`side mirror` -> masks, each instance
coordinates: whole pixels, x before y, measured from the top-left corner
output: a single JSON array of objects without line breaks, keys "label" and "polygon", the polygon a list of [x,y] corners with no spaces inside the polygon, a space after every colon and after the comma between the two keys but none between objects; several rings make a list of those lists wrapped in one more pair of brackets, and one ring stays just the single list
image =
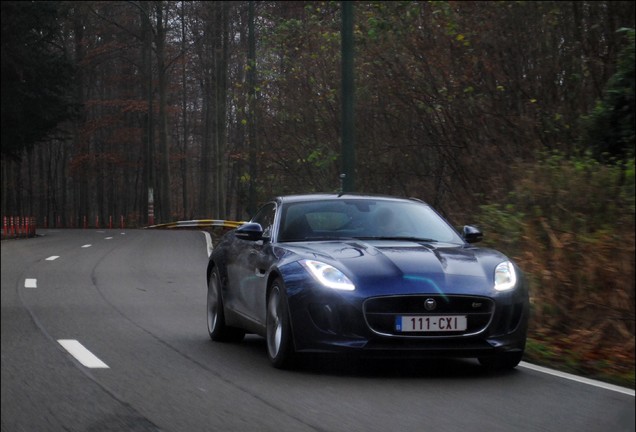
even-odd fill
[{"label": "side mirror", "polygon": [[483,238],[483,233],[477,228],[473,226],[467,225],[463,227],[463,237],[467,243],[476,243],[482,240]]},{"label": "side mirror", "polygon": [[235,232],[236,237],[244,240],[253,241],[257,241],[262,239],[263,234],[263,230],[260,224],[256,223],[246,223],[237,228]]}]

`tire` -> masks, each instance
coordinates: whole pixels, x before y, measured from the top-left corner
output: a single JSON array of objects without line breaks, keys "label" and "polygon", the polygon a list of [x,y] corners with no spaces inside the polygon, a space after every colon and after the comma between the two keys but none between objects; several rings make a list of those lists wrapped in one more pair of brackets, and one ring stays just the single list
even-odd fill
[{"label": "tire", "polygon": [[290,323],[288,306],[284,291],[283,281],[279,278],[272,283],[267,300],[266,323],[266,337],[268,357],[271,363],[275,368],[282,369],[286,369],[293,366],[296,358]]},{"label": "tire", "polygon": [[518,351],[516,352],[512,352],[502,353],[495,356],[489,357],[484,357],[478,358],[479,363],[485,368],[492,372],[501,371],[512,370],[519,364],[523,357],[524,351]]},{"label": "tire", "polygon": [[225,321],[223,303],[221,292],[221,285],[217,270],[215,268],[211,273],[208,281],[207,304],[207,324],[209,336],[213,341],[224,342],[240,342],[245,337],[245,333],[242,329],[226,326]]}]

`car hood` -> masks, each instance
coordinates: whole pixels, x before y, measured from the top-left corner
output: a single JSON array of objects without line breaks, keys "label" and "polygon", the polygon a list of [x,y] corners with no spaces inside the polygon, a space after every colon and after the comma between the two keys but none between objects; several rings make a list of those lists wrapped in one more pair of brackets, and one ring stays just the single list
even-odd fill
[{"label": "car hood", "polygon": [[391,241],[387,240],[361,241],[339,241],[311,242],[289,244],[288,249],[301,258],[315,259],[323,261],[335,266],[345,273],[360,290],[393,291],[399,283],[401,292],[406,293],[437,292],[447,294],[482,294],[493,286],[494,269],[497,264],[508,259],[503,255],[495,250],[445,243],[424,243],[408,241]]}]

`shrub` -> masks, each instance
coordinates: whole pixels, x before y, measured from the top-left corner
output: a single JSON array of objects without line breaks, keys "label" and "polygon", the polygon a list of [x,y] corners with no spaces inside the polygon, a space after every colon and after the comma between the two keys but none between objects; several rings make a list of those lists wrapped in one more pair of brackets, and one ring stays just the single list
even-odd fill
[{"label": "shrub", "polygon": [[486,245],[493,244],[516,259],[527,275],[530,283],[532,307],[531,333],[559,344],[572,345],[567,349],[579,352],[581,358],[590,358],[590,353],[619,348],[630,359],[633,370],[634,355],[635,279],[634,190],[634,159],[620,165],[604,165],[589,157],[567,158],[559,154],[543,155],[537,165],[518,167],[524,174],[509,194],[506,202],[482,205],[479,223],[486,234]]}]

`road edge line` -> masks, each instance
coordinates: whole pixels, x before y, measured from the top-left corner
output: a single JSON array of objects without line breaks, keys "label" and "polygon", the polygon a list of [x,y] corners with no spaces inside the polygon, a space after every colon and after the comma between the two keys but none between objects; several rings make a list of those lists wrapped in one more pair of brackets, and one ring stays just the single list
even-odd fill
[{"label": "road edge line", "polygon": [[589,385],[620,393],[635,397],[635,391],[631,389],[599,381],[586,378],[563,372],[521,361],[518,366],[528,369],[547,374]]}]

